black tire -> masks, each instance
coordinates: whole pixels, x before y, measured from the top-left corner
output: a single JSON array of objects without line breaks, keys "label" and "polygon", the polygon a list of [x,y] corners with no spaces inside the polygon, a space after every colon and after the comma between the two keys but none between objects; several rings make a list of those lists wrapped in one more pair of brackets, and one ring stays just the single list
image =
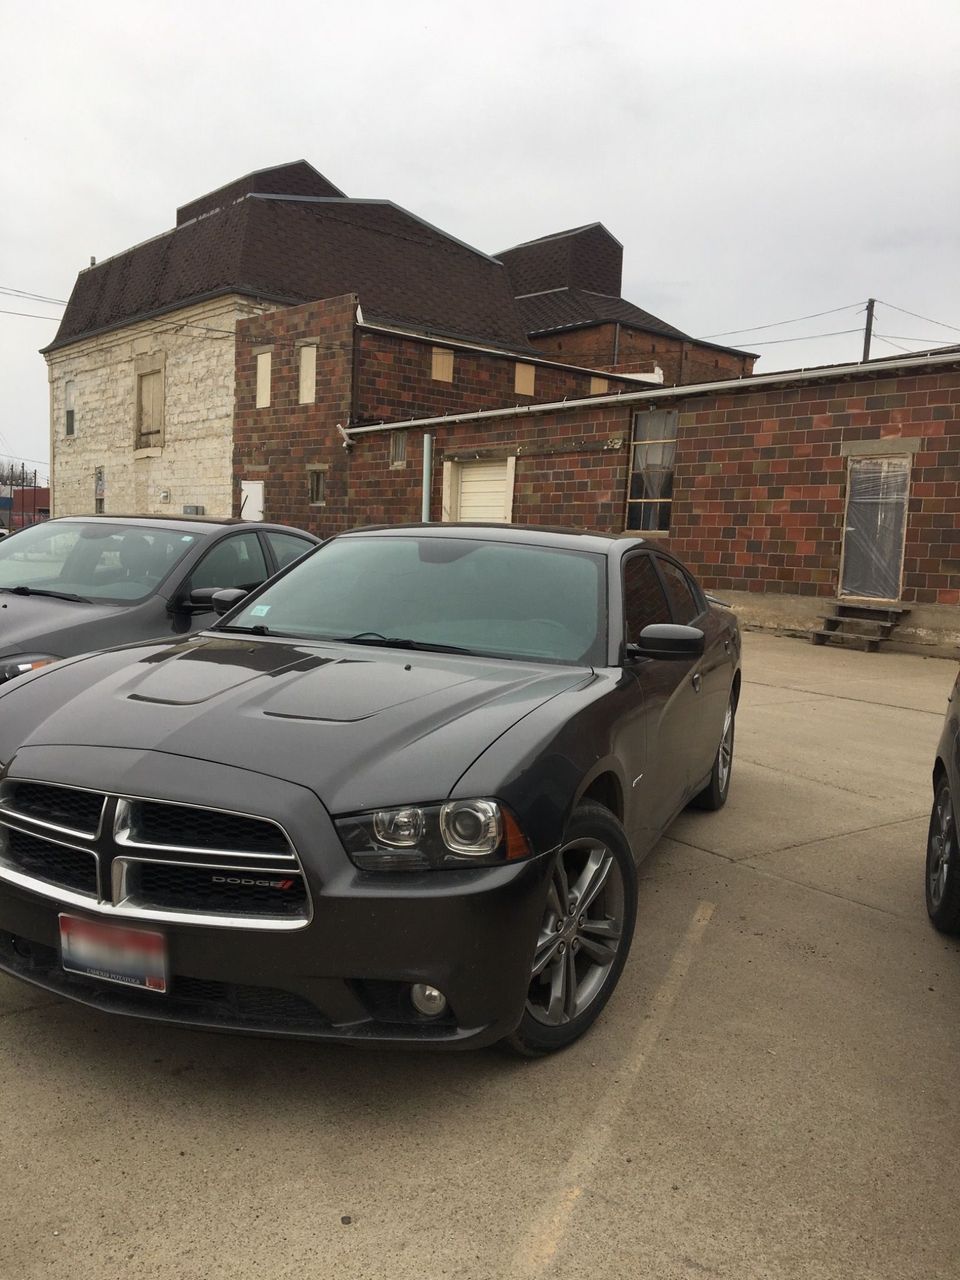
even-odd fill
[{"label": "black tire", "polygon": [[960,934],[960,848],[958,844],[956,817],[948,781],[945,775],[937,780],[928,833],[925,875],[926,905],[931,921],[939,931],[949,934]]},{"label": "black tire", "polygon": [[[634,930],[637,905],[637,870],[624,829],[613,813],[601,805],[587,802],[578,807],[571,819],[555,864],[533,957],[528,997],[521,1023],[503,1043],[514,1052],[527,1057],[541,1056],[562,1049],[576,1040],[593,1024],[615,989],[628,956]],[[567,903],[560,903],[566,889]]]},{"label": "black tire", "polygon": [[732,692],[725,714],[721,740],[717,750],[709,780],[705,788],[689,801],[692,807],[710,811],[717,811],[725,805],[728,797],[732,772],[734,750],[736,705]]}]

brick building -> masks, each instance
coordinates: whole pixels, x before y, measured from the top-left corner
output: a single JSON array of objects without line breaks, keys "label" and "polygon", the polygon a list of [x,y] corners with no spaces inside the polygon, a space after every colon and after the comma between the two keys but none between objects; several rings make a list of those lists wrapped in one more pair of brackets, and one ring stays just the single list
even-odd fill
[{"label": "brick building", "polygon": [[[297,313],[304,303],[354,295],[361,338],[348,356],[353,382],[339,418],[352,425],[401,414],[418,415],[575,396],[650,383],[684,379],[698,344],[619,297],[621,247],[599,225],[556,237],[547,253],[520,245],[497,259],[462,242],[388,200],[350,198],[304,160],[250,174],[178,208],[175,227],[80,272],[54,340],[45,350],[50,388],[53,504],[56,515],[98,510],[160,514],[201,506],[209,516],[231,514],[234,444],[246,447],[244,432],[234,441],[235,374],[234,337],[238,322],[294,308],[294,314],[256,331],[281,368],[286,368],[278,339],[306,346],[296,377],[305,386],[315,365],[329,378],[331,365]],[[529,299],[516,299],[515,273],[529,270],[531,256],[542,258],[540,279],[568,282],[553,292],[579,316],[575,332],[564,317],[531,318]],[[752,358],[727,351],[721,374],[737,375]],[[259,483],[250,478],[243,512],[256,510]],[[269,352],[259,351],[261,379]]]},{"label": "brick building", "polygon": [[[615,532],[632,529],[666,539],[711,588],[728,596],[748,622],[810,628],[834,599],[896,601],[909,610],[897,633],[898,640],[950,647],[960,638],[960,349],[690,386],[623,389],[592,397],[346,425],[350,420],[350,391],[345,376],[326,385],[334,398],[308,408],[278,405],[269,418],[253,404],[254,370],[238,341],[237,484],[257,457],[266,468],[267,512],[329,533],[362,523],[396,523],[420,519],[425,436],[430,438],[432,462],[428,507],[432,520],[476,515],[476,493],[486,493],[485,518],[580,526]],[[349,332],[352,299],[337,304],[343,336]],[[275,317],[241,325],[241,332],[254,331]],[[311,488],[308,475],[318,471],[324,478]],[[303,318],[316,328],[319,315]]]}]

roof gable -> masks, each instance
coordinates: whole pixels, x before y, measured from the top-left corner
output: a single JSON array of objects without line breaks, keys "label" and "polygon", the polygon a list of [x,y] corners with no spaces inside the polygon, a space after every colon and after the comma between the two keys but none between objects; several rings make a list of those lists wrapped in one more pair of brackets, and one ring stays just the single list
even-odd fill
[{"label": "roof gable", "polygon": [[247,195],[255,193],[326,197],[343,197],[344,193],[303,159],[281,165],[252,172],[178,208],[176,221],[179,226],[229,204]]}]

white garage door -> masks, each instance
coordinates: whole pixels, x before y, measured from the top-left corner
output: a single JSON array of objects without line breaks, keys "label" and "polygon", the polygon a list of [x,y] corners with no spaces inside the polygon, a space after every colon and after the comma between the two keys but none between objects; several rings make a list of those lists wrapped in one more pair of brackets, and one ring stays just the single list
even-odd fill
[{"label": "white garage door", "polygon": [[444,514],[447,519],[469,522],[508,522],[511,518],[514,458],[493,461],[448,463],[451,468],[448,479],[450,505]]}]

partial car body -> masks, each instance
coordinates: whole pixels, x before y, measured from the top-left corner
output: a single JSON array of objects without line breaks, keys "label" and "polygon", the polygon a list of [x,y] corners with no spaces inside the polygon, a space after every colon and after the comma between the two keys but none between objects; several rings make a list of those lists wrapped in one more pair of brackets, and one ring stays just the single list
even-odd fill
[{"label": "partial car body", "polygon": [[20,531],[0,545],[0,683],[63,658],[111,646],[190,633],[214,620],[213,593],[222,587],[252,589],[320,542],[318,538],[304,531],[269,524],[184,518],[94,516],[57,518]]},{"label": "partial car body", "polygon": [[[116,1012],[222,1029],[456,1047],[511,1038],[524,1053],[557,1049],[587,1029],[614,988],[629,948],[636,902],[636,865],[681,808],[693,799],[714,808],[726,800],[740,672],[740,639],[734,615],[710,603],[676,559],[643,541],[523,528],[442,525],[358,531],[335,538],[252,594],[212,629],[197,635],[67,661],[20,679],[0,696],[0,967],[30,982]],[[97,925],[130,931],[110,939]],[[128,972],[115,971],[129,945]]]},{"label": "partial car body", "polygon": [[925,892],[928,915],[937,929],[948,934],[960,934],[960,850],[957,833],[957,808],[960,797],[960,674],[958,674],[950,694],[933,770],[933,803],[928,833],[925,874]]}]

